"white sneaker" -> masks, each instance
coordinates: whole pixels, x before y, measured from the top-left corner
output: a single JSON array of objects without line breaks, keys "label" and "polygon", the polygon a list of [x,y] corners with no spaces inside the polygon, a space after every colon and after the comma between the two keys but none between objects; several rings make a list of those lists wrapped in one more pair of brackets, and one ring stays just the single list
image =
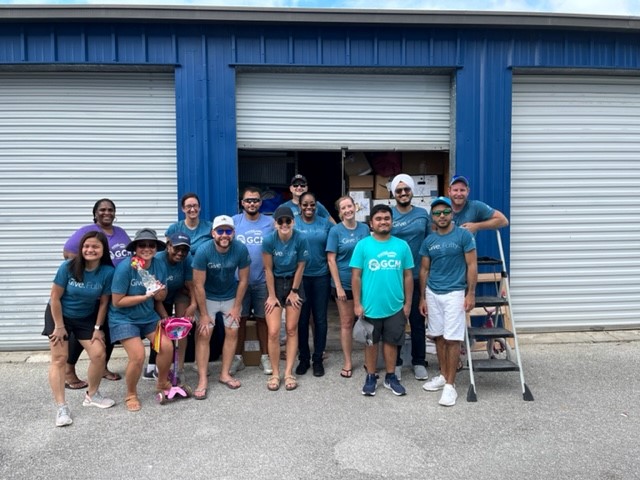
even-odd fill
[{"label": "white sneaker", "polygon": [[245,365],[241,356],[237,355],[235,355],[233,360],[229,371],[230,375],[234,375],[239,371],[245,369]]},{"label": "white sneaker", "polygon": [[273,372],[270,359],[268,355],[269,354],[265,354],[261,355],[261,366],[263,370],[265,375],[271,375]]},{"label": "white sneaker", "polygon": [[423,389],[427,391],[436,391],[441,390],[445,386],[446,382],[445,378],[441,374],[428,381],[423,385]]},{"label": "white sneaker", "polygon": [[102,396],[99,391],[96,391],[92,397],[86,392],[82,405],[85,407],[93,406],[104,409],[112,407],[115,403],[114,399],[107,398]]},{"label": "white sneaker", "polygon": [[457,393],[454,386],[450,384],[445,384],[442,395],[438,403],[443,406],[454,406],[456,402],[457,397]]},{"label": "white sneaker", "polygon": [[56,426],[59,427],[70,425],[73,423],[68,405],[67,404],[63,404],[58,406],[57,414],[56,419]]},{"label": "white sneaker", "polygon": [[395,374],[399,382],[402,378],[402,366],[396,366],[395,369]]}]

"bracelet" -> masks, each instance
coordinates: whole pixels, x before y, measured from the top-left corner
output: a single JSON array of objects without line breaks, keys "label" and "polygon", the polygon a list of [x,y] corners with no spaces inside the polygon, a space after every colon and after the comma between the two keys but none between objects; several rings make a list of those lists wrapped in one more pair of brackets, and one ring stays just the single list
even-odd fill
[{"label": "bracelet", "polygon": [[66,327],[62,326],[56,326],[55,325],[54,330],[59,329],[63,329]]},{"label": "bracelet", "polygon": [[98,324],[94,325],[94,330],[96,331],[100,331],[101,329],[101,325],[96,325]]}]

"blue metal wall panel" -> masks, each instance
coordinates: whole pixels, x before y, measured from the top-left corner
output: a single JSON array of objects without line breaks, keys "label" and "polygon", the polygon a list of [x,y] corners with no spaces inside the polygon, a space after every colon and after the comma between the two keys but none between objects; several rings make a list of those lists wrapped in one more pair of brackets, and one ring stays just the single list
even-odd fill
[{"label": "blue metal wall panel", "polygon": [[236,25],[202,25],[114,23],[29,23],[9,23],[0,26],[0,64],[56,63],[131,64],[159,64],[176,65],[176,92],[179,194],[196,190],[203,200],[203,215],[209,218],[221,212],[233,212],[237,206],[237,156],[235,140],[235,64],[260,65],[327,66],[339,70],[342,66],[391,67],[448,67],[456,69],[456,169],[472,178],[472,197],[483,199],[508,214],[511,110],[511,67],[562,67],[601,69],[640,69],[640,39],[635,34],[579,31],[533,30],[500,30],[433,27],[335,26],[306,25],[300,26],[265,25],[259,28]]}]

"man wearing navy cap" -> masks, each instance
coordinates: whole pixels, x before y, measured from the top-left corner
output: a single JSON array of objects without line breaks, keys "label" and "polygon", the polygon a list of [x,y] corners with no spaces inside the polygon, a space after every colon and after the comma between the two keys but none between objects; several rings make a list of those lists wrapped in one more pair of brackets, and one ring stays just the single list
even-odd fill
[{"label": "man wearing navy cap", "polygon": [[468,179],[461,175],[455,175],[451,180],[449,186],[448,193],[453,211],[453,220],[455,224],[466,229],[475,235],[478,230],[494,230],[507,226],[509,222],[505,215],[501,212],[478,200],[469,200],[470,187]]},{"label": "man wearing navy cap", "polygon": [[446,197],[439,197],[431,202],[431,220],[435,228],[434,232],[426,237],[421,246],[420,286],[421,292],[419,309],[422,315],[429,316],[428,335],[435,339],[437,355],[441,373],[424,384],[423,388],[428,391],[444,390],[438,404],[445,406],[455,406],[457,395],[454,383],[460,355],[460,342],[464,339],[466,319],[466,313],[475,307],[475,289],[477,281],[477,259],[475,239],[469,230],[457,226],[452,222],[453,214],[452,201]]}]

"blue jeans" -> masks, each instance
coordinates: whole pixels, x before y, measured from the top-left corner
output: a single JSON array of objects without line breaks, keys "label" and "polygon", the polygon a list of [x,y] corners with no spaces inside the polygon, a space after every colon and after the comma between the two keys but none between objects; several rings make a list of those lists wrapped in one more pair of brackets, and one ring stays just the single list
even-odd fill
[{"label": "blue jeans", "polygon": [[[328,274],[321,276],[303,276],[303,283],[306,299],[302,306],[298,326],[299,354],[299,360],[309,362],[310,358],[314,363],[318,362],[322,362],[322,356],[326,347],[328,324],[327,317],[327,313],[330,290],[330,277]],[[314,325],[313,339],[314,349],[313,357],[311,358],[309,346],[309,324],[311,313],[313,313]]]},{"label": "blue jeans", "polygon": [[[409,318],[409,322],[411,329],[412,361],[412,365],[425,365],[425,358],[426,342],[425,338],[426,332],[425,321],[425,317],[420,314],[419,307],[420,296],[425,293],[420,291],[420,284],[419,279],[414,279],[414,286],[412,298],[412,304]],[[398,347],[397,361],[395,365],[402,366],[401,351],[401,347]]]}]

